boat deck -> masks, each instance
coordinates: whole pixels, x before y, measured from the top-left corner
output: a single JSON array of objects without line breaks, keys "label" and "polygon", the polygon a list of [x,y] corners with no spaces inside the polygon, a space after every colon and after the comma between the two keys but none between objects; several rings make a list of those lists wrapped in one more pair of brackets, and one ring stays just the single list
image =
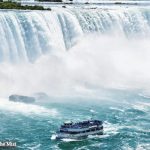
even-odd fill
[{"label": "boat deck", "polygon": [[68,124],[65,125],[63,125],[62,124],[61,129],[70,128],[74,129],[83,128],[91,127],[96,126],[96,127],[102,125],[102,121],[96,120],[87,120],[89,121],[85,121],[76,123],[72,123],[67,125]]}]

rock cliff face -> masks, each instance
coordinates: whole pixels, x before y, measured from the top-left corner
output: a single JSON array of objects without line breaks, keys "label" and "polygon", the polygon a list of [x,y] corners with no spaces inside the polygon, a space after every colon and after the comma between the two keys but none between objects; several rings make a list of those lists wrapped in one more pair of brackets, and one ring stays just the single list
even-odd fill
[{"label": "rock cliff face", "polygon": [[10,95],[9,97],[9,101],[19,102],[28,103],[34,103],[35,102],[35,98],[33,97],[26,96],[18,95]]}]

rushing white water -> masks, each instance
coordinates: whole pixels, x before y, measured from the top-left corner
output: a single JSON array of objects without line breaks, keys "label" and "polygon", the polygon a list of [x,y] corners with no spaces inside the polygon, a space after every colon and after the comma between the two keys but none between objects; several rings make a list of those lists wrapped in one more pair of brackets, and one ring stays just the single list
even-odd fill
[{"label": "rushing white water", "polygon": [[75,94],[79,93],[93,95],[95,95],[100,92],[96,90],[101,87],[114,88],[128,88],[149,89],[150,85],[150,75],[149,71],[150,61],[150,48],[149,44],[150,36],[150,13],[149,8],[128,8],[124,7],[120,8],[112,9],[85,9],[77,8],[55,9],[51,11],[0,11],[0,59],[1,63],[0,78],[1,85],[0,87],[2,95],[17,93],[22,93],[45,92],[58,95],[65,94]]},{"label": "rushing white water", "polygon": [[1,37],[0,41],[1,41],[0,47],[1,61],[11,61],[13,62],[28,61],[32,62],[36,60],[41,55],[53,50],[62,50],[70,48],[74,43],[76,38],[77,37],[82,34],[82,30],[79,26],[79,24],[74,16],[66,12],[66,13],[62,12],[58,13],[54,12],[30,12],[24,11],[26,12],[10,11],[1,11],[0,14],[0,31]]},{"label": "rushing white water", "polygon": [[12,112],[15,113],[13,112],[19,113],[23,113],[25,115],[39,115],[52,116],[56,117],[54,116],[58,115],[58,113],[56,109],[47,109],[44,107],[36,105],[27,104],[16,102],[18,103],[14,102],[11,102],[7,100],[3,99],[1,99],[0,102],[0,110]]},{"label": "rushing white water", "polygon": [[59,51],[71,48],[84,33],[91,33],[95,32],[104,33],[108,33],[112,32],[121,36],[138,36],[136,35],[145,36],[149,36],[150,30],[150,11],[147,9],[130,9],[122,8],[120,9],[115,9],[111,10],[105,9],[99,9],[95,10],[85,9],[86,10],[78,9],[74,10],[70,9],[61,9],[50,12],[45,12],[37,11],[33,12],[29,11],[20,11],[22,12],[14,11],[0,11],[0,42],[1,40],[0,49],[0,61],[2,62],[9,61],[13,62],[28,61],[33,62],[41,55],[54,50],[54,51],[59,50]]}]

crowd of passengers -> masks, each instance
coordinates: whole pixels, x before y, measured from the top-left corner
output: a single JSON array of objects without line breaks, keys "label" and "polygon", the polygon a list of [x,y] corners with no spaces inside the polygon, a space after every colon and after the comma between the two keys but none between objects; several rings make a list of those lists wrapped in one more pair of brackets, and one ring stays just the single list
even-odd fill
[{"label": "crowd of passengers", "polygon": [[102,122],[97,120],[93,120],[95,121],[85,121],[77,123],[72,124],[74,123],[66,124],[62,125],[61,128],[73,128],[86,127],[90,126],[97,125],[97,126],[102,124]]}]

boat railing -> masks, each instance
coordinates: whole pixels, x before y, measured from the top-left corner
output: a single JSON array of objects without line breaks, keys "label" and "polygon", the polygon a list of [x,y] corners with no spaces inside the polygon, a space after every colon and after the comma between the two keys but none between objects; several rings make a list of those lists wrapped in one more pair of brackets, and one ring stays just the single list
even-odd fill
[{"label": "boat railing", "polygon": [[93,126],[98,126],[102,124],[100,123],[90,122],[92,123],[88,122],[90,123],[77,123],[70,125],[62,125],[61,128],[85,128]]}]

